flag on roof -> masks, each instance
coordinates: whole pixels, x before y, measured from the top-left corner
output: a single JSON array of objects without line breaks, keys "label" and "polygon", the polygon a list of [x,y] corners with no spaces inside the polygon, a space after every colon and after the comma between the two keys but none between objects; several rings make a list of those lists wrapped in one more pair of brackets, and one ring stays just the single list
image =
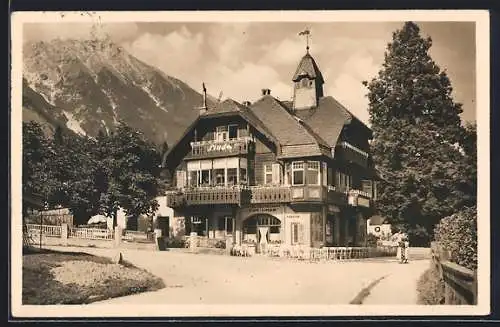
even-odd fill
[{"label": "flag on roof", "polygon": [[299,33],[299,35],[310,35],[310,31],[307,29]]}]

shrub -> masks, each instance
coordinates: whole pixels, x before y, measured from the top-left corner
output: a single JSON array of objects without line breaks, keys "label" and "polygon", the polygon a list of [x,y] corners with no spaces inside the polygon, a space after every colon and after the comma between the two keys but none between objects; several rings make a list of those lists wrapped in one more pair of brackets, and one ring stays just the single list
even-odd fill
[{"label": "shrub", "polygon": [[442,219],[435,229],[435,240],[445,249],[450,252],[450,256],[449,260],[463,266],[473,270],[477,268],[477,214],[476,207],[470,207],[450,216]]},{"label": "shrub", "polygon": [[182,248],[186,247],[186,242],[184,239],[178,238],[173,238],[171,239],[167,239],[165,243],[166,243],[166,247],[171,248]]},{"label": "shrub", "polygon": [[433,265],[421,275],[417,283],[417,290],[418,304],[433,305],[440,304],[444,304],[444,282],[441,277],[436,267]]},{"label": "shrub", "polygon": [[215,245],[215,248],[224,249],[226,248],[226,242],[223,240],[218,240]]}]

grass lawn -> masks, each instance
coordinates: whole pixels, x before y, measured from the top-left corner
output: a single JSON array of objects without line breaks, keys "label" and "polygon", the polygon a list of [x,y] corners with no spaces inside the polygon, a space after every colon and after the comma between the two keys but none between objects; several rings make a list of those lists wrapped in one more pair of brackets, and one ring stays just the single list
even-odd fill
[{"label": "grass lawn", "polygon": [[159,278],[126,262],[119,264],[114,264],[110,259],[83,253],[31,249],[23,253],[23,279],[22,300],[23,304],[47,305],[52,304],[81,304],[143,292],[157,290],[165,287],[163,281]]}]

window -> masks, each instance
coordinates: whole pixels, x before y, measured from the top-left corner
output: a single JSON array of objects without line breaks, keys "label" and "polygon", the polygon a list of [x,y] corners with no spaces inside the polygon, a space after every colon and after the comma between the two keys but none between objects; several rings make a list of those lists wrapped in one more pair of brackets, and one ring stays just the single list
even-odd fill
[{"label": "window", "polygon": [[264,164],[264,184],[272,184],[273,180],[272,168],[272,164]]},{"label": "window", "polygon": [[327,180],[327,175],[328,171],[327,164],[326,162],[322,162],[322,172],[321,170],[322,176],[322,183],[320,183],[324,186],[326,186],[328,185]]},{"label": "window", "polygon": [[229,139],[234,139],[238,138],[238,125],[229,125],[228,127],[228,131]]},{"label": "window", "polygon": [[292,223],[291,226],[292,227],[291,230],[292,231],[291,236],[292,238],[291,243],[294,244],[302,244],[303,242],[303,225],[299,223]]},{"label": "window", "polygon": [[214,184],[218,186],[226,185],[225,184],[225,170],[223,169],[215,169],[214,172]]},{"label": "window", "polygon": [[182,170],[178,171],[176,171],[176,177],[177,187],[180,188],[184,188],[186,185],[186,171]]},{"label": "window", "polygon": [[217,230],[220,231],[225,231],[226,235],[232,234],[233,228],[233,218],[229,216],[225,216],[227,217],[219,217],[217,223]]},{"label": "window", "polygon": [[237,168],[229,168],[228,167],[227,172],[228,185],[237,185],[238,181],[237,182],[238,175],[237,177],[238,172]]},{"label": "window", "polygon": [[198,184],[198,171],[194,170],[196,171],[189,171],[188,180],[189,186],[194,187],[196,187]]},{"label": "window", "polygon": [[228,139],[228,126],[220,126],[216,128],[215,140],[218,141],[224,141]]},{"label": "window", "polygon": [[247,181],[247,169],[245,168],[240,168],[240,183],[246,183]]},{"label": "window", "polygon": [[352,179],[350,175],[340,172],[336,172],[336,186],[337,186],[342,190],[349,190],[352,184]]},{"label": "window", "polygon": [[200,181],[200,185],[205,186],[211,185],[210,184],[210,170],[201,170]]},{"label": "window", "polygon": [[371,180],[362,180],[361,183],[361,189],[365,192],[366,192],[371,195],[372,195],[372,189],[373,191],[372,182]]},{"label": "window", "polygon": [[304,183],[304,163],[302,162],[293,162],[292,165],[292,185],[303,185]]},{"label": "window", "polygon": [[307,184],[310,185],[319,185],[320,179],[320,177],[319,162],[315,161],[310,161],[312,162],[307,162]]}]

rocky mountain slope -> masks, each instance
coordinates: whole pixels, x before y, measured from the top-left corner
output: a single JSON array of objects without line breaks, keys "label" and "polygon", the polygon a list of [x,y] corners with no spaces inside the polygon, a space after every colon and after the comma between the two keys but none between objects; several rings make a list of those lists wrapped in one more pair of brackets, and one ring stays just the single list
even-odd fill
[{"label": "rocky mountain slope", "polygon": [[[66,127],[77,133],[93,137],[97,135],[99,130],[111,130],[120,120],[143,132],[147,137],[158,144],[166,140],[171,145],[198,114],[197,108],[202,105],[202,95],[183,82],[160,71],[140,61],[109,40],[63,40],[57,39],[47,42],[26,43],[23,49],[23,120],[36,120],[45,124],[49,130],[58,124]],[[168,61],[168,54],[158,54],[164,56]]]}]

